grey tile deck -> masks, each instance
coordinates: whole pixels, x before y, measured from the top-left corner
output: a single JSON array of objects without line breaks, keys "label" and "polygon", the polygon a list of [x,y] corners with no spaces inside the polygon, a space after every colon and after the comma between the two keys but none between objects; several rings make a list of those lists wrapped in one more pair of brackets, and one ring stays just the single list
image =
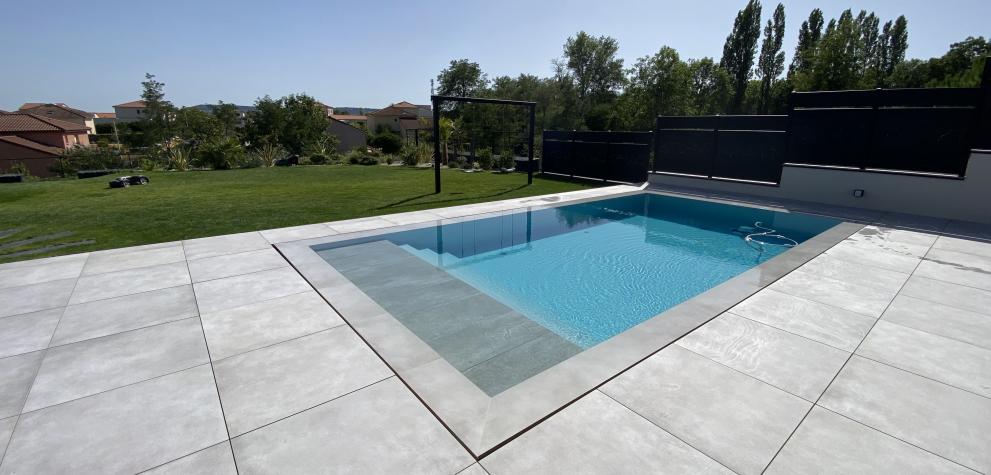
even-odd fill
[{"label": "grey tile deck", "polygon": [[849,357],[849,353],[763,324],[727,313],[713,320],[680,340],[676,344],[722,364],[810,401],[816,401]]},{"label": "grey tile deck", "polygon": [[671,474],[698,473],[731,474],[731,471],[639,415],[601,393],[596,391],[560,412],[544,423],[511,442],[491,456],[483,459],[482,465],[491,475],[529,473],[644,473]]},{"label": "grey tile deck", "polygon": [[136,473],[221,442],[227,438],[219,402],[209,364],[134,385],[21,415],[0,469],[1,474],[28,473]]},{"label": "grey tile deck", "polygon": [[237,472],[231,446],[228,440],[157,467],[144,473],[150,475],[236,475]]},{"label": "grey tile deck", "polygon": [[675,345],[668,347],[602,387],[604,393],[737,473],[761,473],[810,409],[811,403]]},{"label": "grey tile deck", "polygon": [[859,473],[881,473],[926,475],[933,474],[974,474],[971,470],[895,438],[820,407],[815,407],[765,473],[769,475],[785,475],[805,473],[835,474],[839,475]]},{"label": "grey tile deck", "polygon": [[[0,265],[0,473],[236,473],[248,473],[342,471],[369,473],[502,473],[683,472],[796,473],[946,473],[991,472],[987,433],[991,433],[991,400],[987,392],[991,291],[986,285],[991,243],[871,226],[754,296],[728,294],[742,303],[687,338],[650,357],[572,403],[551,385],[535,386],[532,399],[491,399],[472,385],[485,402],[435,411],[518,411],[523,422],[546,400],[565,408],[477,461],[313,289],[352,285],[340,276],[306,282],[273,251],[270,243],[341,233],[355,234],[383,227],[628,192],[629,186],[385,216],[58,257]],[[361,332],[387,325],[408,354],[382,355],[405,377],[417,372],[421,395],[451,387],[442,377],[456,371],[444,360],[418,351],[423,341],[368,299],[331,300],[341,312],[362,315]],[[483,321],[506,313],[474,293],[431,306],[428,299],[412,301],[422,313],[447,316],[482,308]],[[900,226],[973,236],[991,227],[864,212],[860,218]],[[479,323],[467,319],[436,326],[428,317],[416,328],[425,339],[436,341]],[[611,354],[587,351],[574,356],[595,372]],[[473,437],[495,445],[499,427]],[[648,335],[657,339],[676,329],[663,327]],[[570,376],[552,380],[559,385],[578,384]],[[754,275],[755,286],[771,282]]]},{"label": "grey tile deck", "polygon": [[333,471],[345,473],[456,473],[474,463],[473,459],[395,377],[376,384],[244,435],[233,439],[234,452],[241,474],[282,473],[320,473],[333,466]]},{"label": "grey tile deck", "polygon": [[228,358],[213,364],[228,426],[232,436],[242,434],[282,418],[287,417],[391,376],[391,372],[357,336],[346,327],[339,327]]},{"label": "grey tile deck", "polygon": [[893,367],[854,356],[819,402],[823,407],[972,469],[986,473],[991,472],[991,451],[987,450],[988,435],[991,431],[991,400]]},{"label": "grey tile deck", "polygon": [[51,342],[53,346],[76,342],[197,316],[198,312],[191,285],[184,285],[80,304],[66,307]]},{"label": "grey tile deck", "polygon": [[208,362],[206,350],[199,321],[196,317],[53,348],[47,351],[25,406],[25,411],[31,411],[182,370]]},{"label": "grey tile deck", "polygon": [[212,313],[208,313],[201,316],[212,360],[230,357],[241,353],[342,325],[344,321],[336,314],[316,292],[308,291]]}]

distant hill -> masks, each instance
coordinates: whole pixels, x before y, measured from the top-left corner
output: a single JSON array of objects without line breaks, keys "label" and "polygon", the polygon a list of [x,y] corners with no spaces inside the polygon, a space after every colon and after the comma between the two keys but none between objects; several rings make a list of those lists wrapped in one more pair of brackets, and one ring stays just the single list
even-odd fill
[{"label": "distant hill", "polygon": [[334,112],[335,114],[344,115],[366,115],[367,113],[376,111],[378,108],[357,107],[341,106],[333,106]]}]

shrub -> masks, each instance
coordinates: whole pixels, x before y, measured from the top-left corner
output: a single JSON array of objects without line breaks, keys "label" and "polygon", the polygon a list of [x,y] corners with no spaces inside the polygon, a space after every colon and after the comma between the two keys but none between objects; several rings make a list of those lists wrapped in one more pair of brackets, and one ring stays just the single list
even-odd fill
[{"label": "shrub", "polygon": [[286,150],[281,146],[265,142],[254,150],[252,154],[259,164],[259,166],[268,167],[272,167],[278,159],[284,158],[287,154]]},{"label": "shrub", "polygon": [[31,178],[31,173],[27,166],[21,161],[17,161],[12,164],[9,169],[6,173],[17,174],[21,175],[26,181],[30,176]]},{"label": "shrub", "polygon": [[244,149],[236,139],[232,138],[226,139],[217,139],[206,142],[200,145],[196,153],[195,160],[198,165],[208,167],[216,170],[227,169],[241,166],[245,164],[245,158]]},{"label": "shrub", "polygon": [[462,169],[467,165],[467,159],[460,157],[453,158],[449,160],[448,167],[453,169],[457,168]]},{"label": "shrub", "polygon": [[72,175],[81,170],[103,170],[117,168],[123,168],[124,163],[119,154],[110,149],[97,147],[86,147],[78,146],[64,150],[57,160],[55,165],[51,167],[52,171],[64,176]]},{"label": "shrub", "polygon": [[415,166],[421,163],[428,162],[430,159],[431,151],[429,147],[425,142],[417,145],[411,144],[404,145],[400,152],[400,158],[403,164],[407,166]]},{"label": "shrub", "polygon": [[493,158],[493,154],[491,149],[486,147],[487,148],[483,148],[477,152],[477,163],[481,169],[488,170],[492,168],[494,162]]},{"label": "shrub", "polygon": [[182,146],[178,146],[169,150],[169,160],[171,168],[178,171],[187,171],[190,164],[190,152],[188,148]]},{"label": "shrub", "polygon": [[385,154],[393,154],[399,152],[402,147],[402,139],[396,134],[388,131],[384,131],[373,136],[370,141],[371,145],[382,150]]},{"label": "shrub", "polygon": [[349,164],[356,165],[377,165],[379,161],[378,157],[368,151],[357,148],[348,153],[347,158]]},{"label": "shrub", "polygon": [[309,163],[315,165],[323,165],[329,163],[329,159],[326,154],[317,153],[315,154],[311,154],[308,158]]},{"label": "shrub", "polygon": [[502,151],[499,155],[496,165],[501,169],[507,170],[515,167],[515,163],[514,156],[511,150],[507,149]]}]

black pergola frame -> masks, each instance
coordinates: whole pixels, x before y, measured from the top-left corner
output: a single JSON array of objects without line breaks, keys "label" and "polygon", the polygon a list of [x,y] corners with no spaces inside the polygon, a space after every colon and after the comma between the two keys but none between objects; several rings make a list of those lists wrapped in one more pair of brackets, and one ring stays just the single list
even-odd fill
[{"label": "black pergola frame", "polygon": [[431,98],[433,114],[434,160],[435,193],[439,194],[441,190],[441,177],[440,168],[441,164],[440,149],[440,130],[439,126],[440,114],[440,105],[444,102],[451,102],[507,105],[527,107],[529,112],[528,155],[528,169],[527,184],[532,186],[533,178],[533,169],[536,102],[498,99],[452,96],[432,95]]}]

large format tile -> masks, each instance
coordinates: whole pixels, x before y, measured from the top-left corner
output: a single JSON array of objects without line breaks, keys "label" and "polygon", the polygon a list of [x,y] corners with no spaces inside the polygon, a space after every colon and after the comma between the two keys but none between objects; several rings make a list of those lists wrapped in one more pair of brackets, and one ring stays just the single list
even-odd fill
[{"label": "large format tile", "polygon": [[875,322],[874,318],[851,311],[766,288],[731,309],[732,313],[823,343],[848,351],[853,351],[861,342]]},{"label": "large format tile", "polygon": [[236,475],[237,472],[230,443],[225,441],[218,444],[157,467],[144,473],[150,475]]},{"label": "large format tile", "polygon": [[227,436],[220,406],[209,364],[27,414],[21,416],[0,470],[1,474],[28,473],[135,473],[161,464],[225,440]]},{"label": "large format tile", "polygon": [[34,410],[192,367],[209,361],[207,355],[201,328],[197,317],[49,349],[25,406],[25,411]]},{"label": "large format tile", "polygon": [[897,289],[881,289],[873,287],[862,286],[822,276],[816,273],[799,269],[787,275],[773,284],[769,288],[778,291],[874,317],[879,317],[884,310],[897,293]]},{"label": "large format tile", "polygon": [[194,284],[194,289],[201,314],[212,313],[227,309],[311,290],[311,286],[293,269],[287,267],[203,282]]},{"label": "large format tile", "polygon": [[931,232],[922,232],[875,226],[866,226],[847,239],[856,244],[865,244],[867,248],[875,247],[879,250],[886,252],[891,252],[919,257],[923,256],[939,237]]},{"label": "large format tile", "polygon": [[905,295],[898,295],[882,316],[883,320],[930,333],[955,339],[986,348],[991,350],[991,316],[986,315]]},{"label": "large format tile", "polygon": [[979,241],[942,236],[941,235],[933,246],[933,250],[947,250],[971,254],[984,257],[991,257],[991,243]]},{"label": "large format tile", "polygon": [[96,252],[91,254],[83,271],[83,275],[91,275],[139,268],[184,261],[185,257],[180,242],[166,243]]},{"label": "large format tile", "polygon": [[326,471],[330,468],[339,473],[454,473],[474,463],[474,459],[403,385],[394,377],[232,440],[240,474],[274,473],[316,473]]},{"label": "large format tile", "polygon": [[241,434],[325,402],[390,376],[391,372],[371,350],[350,328],[345,326],[336,328],[215,362],[214,367],[229,429],[232,435]]},{"label": "large format tile", "polygon": [[606,394],[717,461],[739,473],[760,473],[799,423],[812,405],[808,402],[678,346],[670,346],[629,370],[601,388]]},{"label": "large format tile", "polygon": [[44,357],[44,350],[32,353],[25,354],[0,359],[0,418],[15,416],[21,412],[36,375]]},{"label": "large format tile", "polygon": [[60,261],[31,266],[4,268],[0,267],[0,289],[12,287],[16,287],[66,279],[74,279],[79,276],[82,271],[86,258]]},{"label": "large format tile", "polygon": [[310,291],[246,305],[214,313],[205,314],[201,317],[212,359],[217,360],[255,349],[313,333],[345,323],[316,292]]},{"label": "large format tile", "polygon": [[991,430],[991,400],[893,367],[854,356],[827,390],[818,403],[824,407],[845,416],[941,456],[984,473],[991,471],[991,451],[987,450],[987,435]]},{"label": "large format tile", "polygon": [[350,233],[366,231],[396,226],[395,224],[379,217],[371,217],[369,218],[362,218],[338,221],[327,223],[328,226],[339,233]]},{"label": "large format tile", "polygon": [[269,248],[196,260],[189,262],[189,271],[193,282],[199,282],[283,267],[287,267],[289,263],[273,248]]},{"label": "large format tile", "polygon": [[815,401],[821,394],[849,356],[847,352],[740,317],[727,313],[712,320],[690,334],[680,339],[676,344],[810,401]]},{"label": "large format tile", "polygon": [[991,291],[984,290],[922,277],[913,275],[899,294],[921,299],[991,316]]},{"label": "large format tile", "polygon": [[955,340],[880,320],[857,351],[857,354],[988,397],[991,397],[991,350]]},{"label": "large format tile", "polygon": [[197,308],[191,285],[180,286],[75,305],[67,306],[52,341],[53,346],[105,336],[121,332],[197,316]]},{"label": "large format tile", "polygon": [[653,473],[657,474],[708,473],[732,474],[730,470],[598,391],[594,391],[485,458],[481,462],[485,469],[493,475],[527,473]]},{"label": "large format tile", "polygon": [[18,418],[16,415],[5,419],[0,419],[0,460],[2,460],[4,455]]},{"label": "large format tile", "polygon": [[146,267],[80,277],[70,299],[69,304],[77,304],[166,288],[189,284],[190,280],[187,267],[185,261]]},{"label": "large format tile", "polygon": [[4,302],[0,309],[0,317],[34,312],[64,306],[68,301],[76,283],[76,279],[72,278],[23,286],[0,289],[0,302]]},{"label": "large format tile", "polygon": [[933,474],[974,474],[970,470],[897,439],[820,407],[815,407],[765,472],[770,475],[786,475],[804,473],[828,474],[881,473],[926,475]]},{"label": "large format tile", "polygon": [[991,257],[987,257],[948,250],[933,249],[919,266],[915,275],[983,289],[991,291]]},{"label": "large format tile", "polygon": [[47,348],[63,311],[62,307],[32,313],[0,318],[0,358],[29,352]]},{"label": "large format tile", "polygon": [[305,239],[309,239],[339,234],[324,223],[313,224],[265,230],[259,233],[272,244],[287,242]]},{"label": "large format tile", "polygon": [[[859,264],[906,273],[912,272],[921,260],[921,255],[914,252],[898,252],[888,247],[867,242],[861,241],[846,240],[827,250],[826,255]],[[918,250],[923,253],[926,251],[919,246]]]},{"label": "large format tile", "polygon": [[187,260],[191,261],[204,258],[268,248],[272,245],[258,232],[247,232],[245,233],[233,234],[187,240],[182,242],[185,254]]},{"label": "large format tile", "polygon": [[814,258],[801,266],[801,270],[812,272],[822,276],[841,281],[855,286],[872,287],[891,292],[896,292],[906,282],[911,274],[879,268],[871,268],[865,269],[862,264],[839,259],[824,254]]}]

